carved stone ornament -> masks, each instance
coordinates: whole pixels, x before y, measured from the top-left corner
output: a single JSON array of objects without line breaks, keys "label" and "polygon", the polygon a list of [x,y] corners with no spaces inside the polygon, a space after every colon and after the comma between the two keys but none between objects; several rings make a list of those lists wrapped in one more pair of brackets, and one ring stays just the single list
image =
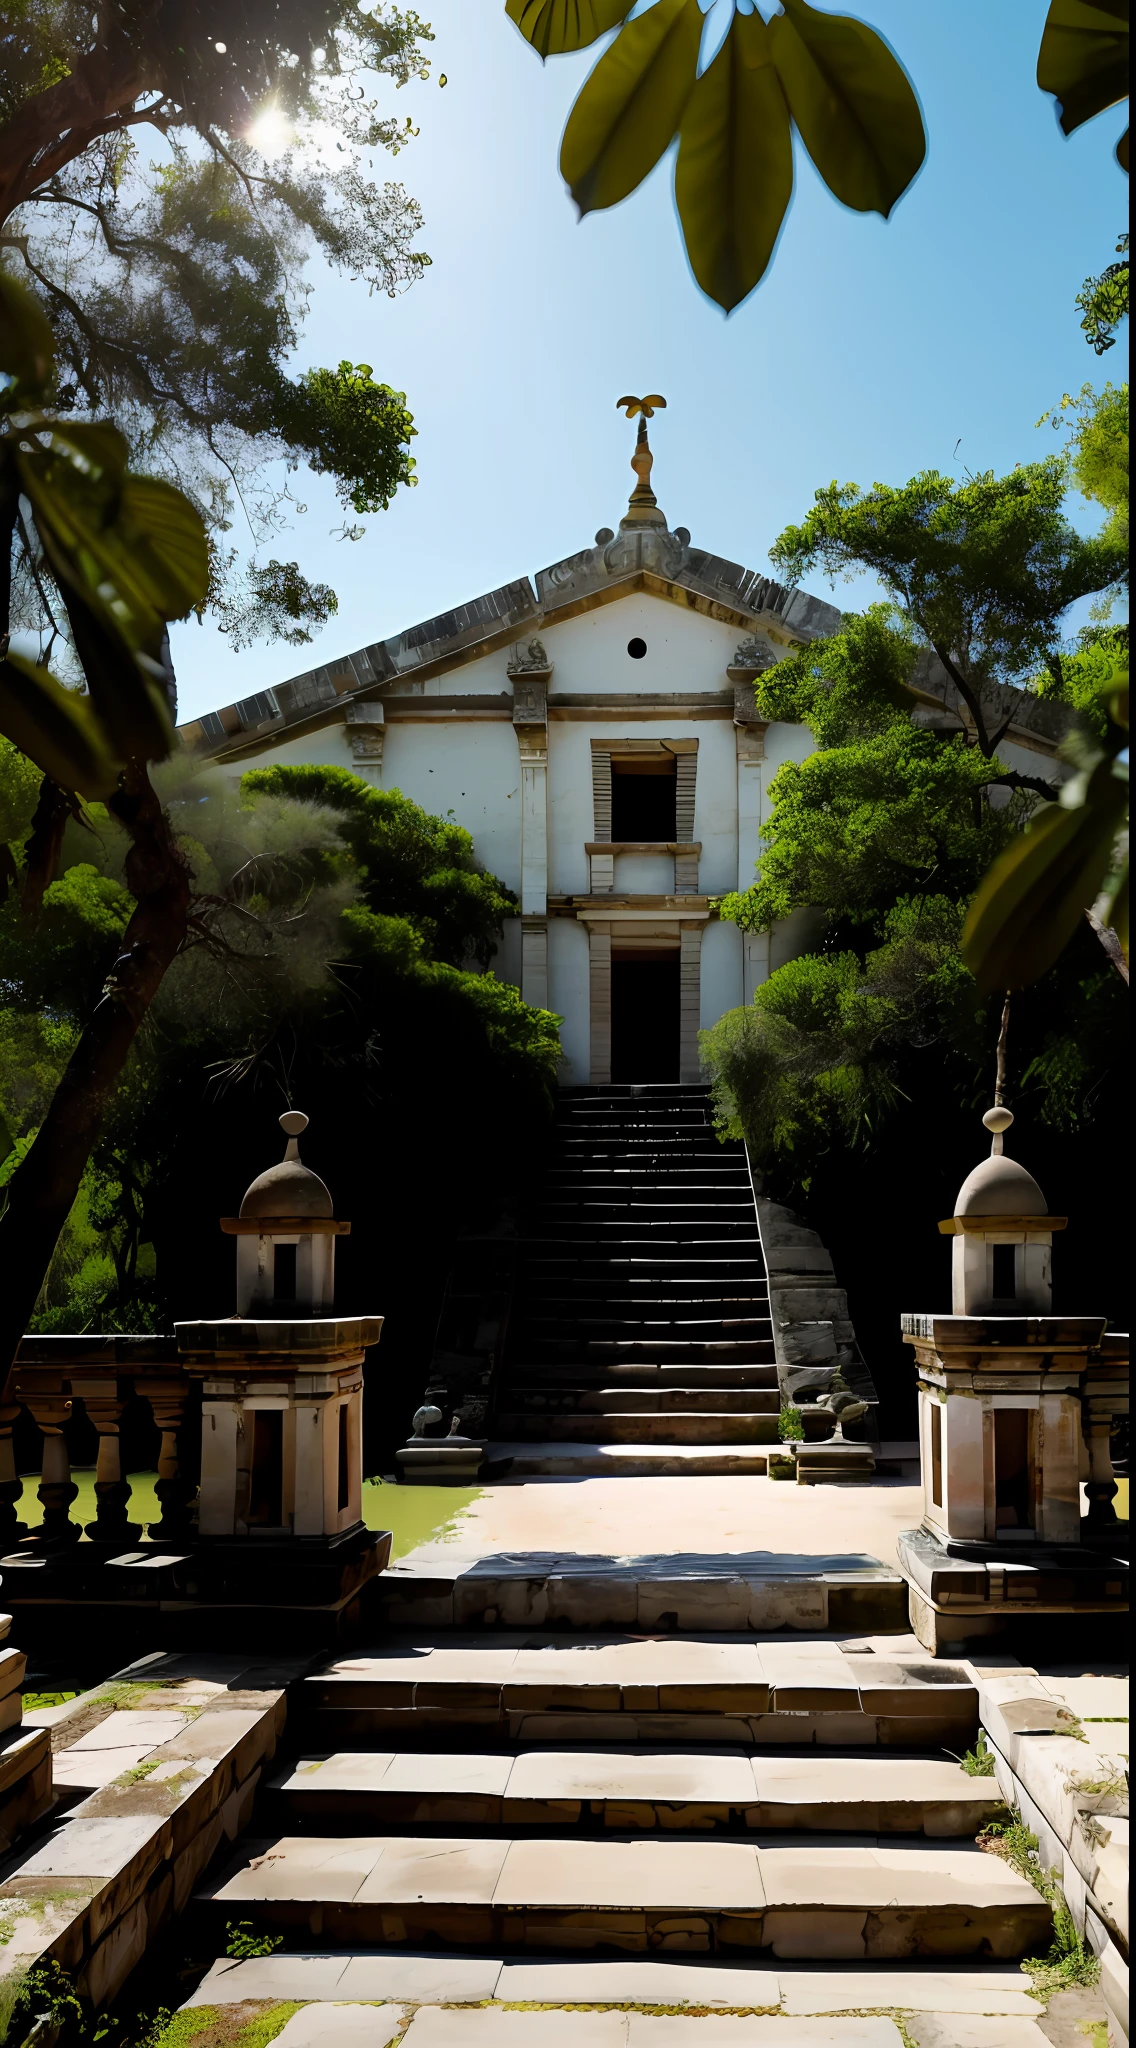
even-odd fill
[{"label": "carved stone ornament", "polygon": [[759,673],[771,666],[775,658],[769,644],[752,637],[739,643],[730,666],[730,670],[743,670],[748,672]]},{"label": "carved stone ornament", "polygon": [[524,645],[518,643],[511,653],[507,667],[508,675],[513,676],[531,671],[548,672],[552,667],[542,641],[534,637]]}]

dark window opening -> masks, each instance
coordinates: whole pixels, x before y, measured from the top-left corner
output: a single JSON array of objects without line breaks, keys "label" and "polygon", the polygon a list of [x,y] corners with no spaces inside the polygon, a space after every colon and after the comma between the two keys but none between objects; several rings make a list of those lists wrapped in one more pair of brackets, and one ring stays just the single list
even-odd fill
[{"label": "dark window opening", "polygon": [[934,1402],[931,1407],[930,1415],[931,1429],[931,1497],[933,1505],[941,1508],[943,1504],[942,1467],[942,1411],[938,1402]]},{"label": "dark window opening", "polygon": [[634,637],[627,643],[627,653],[633,659],[638,660],[645,657],[647,650],[645,641],[639,637]]},{"label": "dark window opening", "polygon": [[654,958],[613,958],[611,972],[611,1074],[613,1082],[649,1083],[679,1080],[680,1035],[680,998],[679,953],[677,949]]},{"label": "dark window opening", "polygon": [[273,1290],[274,1298],[281,1301],[294,1301],[297,1296],[297,1257],[298,1247],[294,1244],[276,1244],[274,1251],[274,1279]]},{"label": "dark window opening", "polygon": [[673,842],[676,838],[676,764],[673,758],[647,758],[640,760],[612,761],[612,817],[611,834],[613,842]]},{"label": "dark window opening", "polygon": [[1024,1409],[996,1409],[994,1413],[995,1528],[1026,1528],[1034,1526],[1029,1452],[1029,1412]]},{"label": "dark window opening", "polygon": [[282,1526],[283,1435],[283,1409],[265,1410],[251,1410],[252,1442],[248,1520],[250,1526],[277,1528]]},{"label": "dark window opening", "polygon": [[992,1257],[992,1295],[995,1300],[1007,1301],[1016,1299],[1015,1258],[1016,1248],[1011,1244],[995,1244],[991,1247]]},{"label": "dark window opening", "polygon": [[348,1413],[347,1403],[340,1405],[338,1416],[338,1474],[337,1507],[340,1512],[349,1505]]}]

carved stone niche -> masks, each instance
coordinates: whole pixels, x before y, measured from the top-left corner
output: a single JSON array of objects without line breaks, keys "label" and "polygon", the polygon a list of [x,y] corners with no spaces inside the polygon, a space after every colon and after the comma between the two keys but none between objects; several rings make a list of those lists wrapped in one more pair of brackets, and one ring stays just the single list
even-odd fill
[{"label": "carved stone niche", "polygon": [[550,665],[541,671],[528,669],[510,672],[513,682],[513,723],[518,726],[527,725],[545,727],[547,723],[547,701],[552,669]]},{"label": "carved stone niche", "polygon": [[[751,637],[739,644],[727,669],[727,675],[735,687],[735,719],[741,722],[750,722],[756,715],[753,705],[752,684],[756,677],[773,665],[776,657],[768,641]],[[751,713],[744,719],[739,719],[740,700],[748,693]]]}]

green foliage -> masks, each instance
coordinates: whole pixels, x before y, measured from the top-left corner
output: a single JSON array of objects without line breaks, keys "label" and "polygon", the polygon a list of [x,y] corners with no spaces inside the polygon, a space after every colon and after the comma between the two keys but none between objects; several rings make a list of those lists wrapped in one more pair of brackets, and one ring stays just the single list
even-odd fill
[{"label": "green foliage", "polygon": [[70,1975],[53,1957],[35,1964],[16,1979],[6,2012],[0,2007],[0,2022],[7,2021],[2,2039],[9,2044],[22,2044],[35,2022],[42,2019],[48,2021],[48,2029],[56,2029],[55,2038],[77,2048],[86,2031],[86,2016]]},{"label": "green foliage", "polygon": [[734,12],[715,60],[698,76],[703,20],[697,0],[661,0],[633,18],[623,0],[587,0],[579,8],[557,0],[507,0],[506,11],[541,57],[578,51],[612,28],[619,30],[575,98],[562,139],[560,168],[581,214],[621,202],[647,177],[678,135],[676,197],[682,232],[695,277],[704,291],[728,312],[752,291],[767,270],[793,190],[792,129],[796,128],[822,178],[843,205],[887,215],[919,172],[927,144],[918,102],[907,75],[883,39],[863,22],[791,0],[767,23],[759,11]]},{"label": "green foliage", "polygon": [[226,1955],[239,1960],[271,1955],[283,1945],[283,1936],[257,1934],[253,1922],[245,1921],[238,1923],[226,1922]]},{"label": "green foliage", "polygon": [[398,486],[416,483],[407,444],[417,434],[403,394],[374,381],[370,366],[341,361],[336,371],[317,369],[303,374],[281,411],[280,428],[293,452],[302,450],[312,470],[339,478],[341,498],[358,514],[386,510]]},{"label": "green foliage", "polygon": [[1127,555],[1129,528],[1129,395],[1127,383],[1117,387],[1107,384],[1099,394],[1087,381],[1076,396],[1066,393],[1052,413],[1041,416],[1039,427],[1047,418],[1055,431],[1068,428],[1067,459],[1072,480],[1085,497],[1102,506],[1108,515],[1099,537],[1117,554],[1117,566],[1112,581],[1127,583]]},{"label": "green foliage", "polygon": [[[414,431],[401,396],[348,363],[299,378],[287,374],[309,303],[303,266],[312,254],[370,289],[394,295],[419,276],[429,259],[415,246],[422,218],[401,185],[371,178],[376,152],[399,153],[414,126],[381,110],[375,78],[400,86],[427,75],[428,26],[412,11],[341,0],[253,0],[237,20],[216,0],[196,8],[190,36],[165,11],[131,0],[111,18],[85,0],[61,8],[46,0],[17,0],[0,11],[7,74],[0,98],[0,219],[8,223],[8,261],[24,273],[51,318],[59,354],[61,407],[89,416],[112,410],[138,460],[188,490],[206,519],[214,546],[211,594],[224,620],[235,608],[258,630],[281,623],[277,607],[248,608],[247,567],[225,540],[239,506],[259,549],[281,523],[284,500],[271,465],[304,462],[332,476],[344,504],[376,510],[413,474],[406,444]],[[292,565],[291,631],[309,630],[327,610],[327,594]],[[17,585],[26,624],[51,630],[25,555]],[[154,165],[133,131],[156,123],[165,139],[166,161]],[[137,62],[117,65],[115,37],[124,35]],[[338,145],[330,159],[320,139],[330,129]],[[90,105],[104,117],[92,129]]]},{"label": "green foliage", "polygon": [[1042,1866],[1037,1835],[1025,1825],[1015,1810],[1005,1822],[990,1821],[978,1838],[980,1845],[989,1848],[1012,1865],[1053,1908],[1053,1943],[1046,1957],[1025,1960],[1020,1967],[1034,1978],[1036,1989],[1050,1992],[1074,1985],[1093,1986],[1099,1979],[1099,1962],[1077,1930],[1061,1888],[1053,1874]]},{"label": "green foliage", "polygon": [[1016,842],[1005,850],[984,879],[971,905],[963,937],[963,957],[983,988],[1014,989],[1036,982],[1058,959],[1108,879],[1106,922],[1113,927],[1124,955],[1128,949],[1128,858],[1117,847],[1128,813],[1128,676],[1126,668],[1113,676],[1102,695],[1109,716],[1104,742],[1083,741],[1079,751],[1082,771],[1063,787],[1059,803],[1045,807]]},{"label": "green foliage", "polygon": [[980,1727],[974,1747],[958,1758],[962,1770],[971,1777],[993,1778],[995,1774],[995,1763],[994,1754],[989,1745],[985,1730]]},{"label": "green foliage", "polygon": [[[302,2009],[302,2001],[288,2000],[266,2004],[258,2010],[247,2001],[232,2014],[231,2029],[223,2032],[223,2048],[269,2048],[292,2016]],[[176,2013],[161,2012],[152,2024],[148,2037],[131,2044],[131,2048],[187,2048],[204,2033],[217,2029],[225,2016],[224,2011],[209,2007],[192,2007]],[[249,1953],[266,1953],[261,1948]]]},{"label": "green foliage", "polygon": [[913,642],[934,649],[976,716],[982,752],[992,755],[998,735],[980,701],[984,686],[1020,680],[1043,665],[1056,643],[1061,619],[1073,601],[1109,587],[1124,570],[1124,552],[1111,538],[1079,536],[1065,515],[1066,464],[1057,455],[997,478],[990,471],[959,482],[929,470],[900,487],[833,483],[816,493],[814,506],[800,525],[787,527],[769,553],[774,565],[793,583],[819,567],[832,578],[870,571],[878,576]]},{"label": "green foliage", "polygon": [[800,1408],[789,1406],[781,1409],[778,1419],[778,1431],[779,1439],[784,1442],[797,1442],[804,1439],[804,1421]]},{"label": "green foliage", "polygon": [[1099,357],[1116,344],[1116,330],[1129,313],[1129,236],[1127,231],[1120,236],[1115,251],[1121,260],[1105,267],[1100,276],[1087,278],[1076,303],[1083,315],[1081,325],[1090,344]]},{"label": "green foliage", "polygon": [[408,919],[432,955],[455,966],[471,956],[484,966],[492,959],[502,919],[515,909],[516,896],[476,863],[471,835],[451,819],[434,818],[399,792],[379,790],[342,768],[281,766],[252,771],[243,778],[242,789],[254,802],[263,794],[325,808],[335,819],[339,834],[351,854],[366,906],[383,916]]},{"label": "green foliage", "polygon": [[1076,710],[1083,728],[1102,742],[1107,736],[1109,687],[1117,670],[1128,666],[1129,628],[1125,625],[1099,624],[1082,629],[1071,649],[1058,655],[1047,670],[1034,679],[1033,686],[1038,696],[1067,702]]},{"label": "green foliage", "polygon": [[128,472],[125,441],[113,426],[70,423],[41,410],[52,380],[52,356],[41,312],[30,296],[0,271],[0,558],[6,569],[15,542],[31,548],[19,505],[27,500],[41,571],[57,589],[86,684],[85,697],[66,687],[49,670],[8,648],[0,659],[0,730],[11,743],[63,788],[96,797],[110,794],[127,757],[160,758],[170,751],[172,724],[164,649],[167,621],[185,616],[205,595],[208,571],[204,527],[187,498],[167,484]]},{"label": "green foliage", "polygon": [[881,1122],[904,1097],[898,1081],[897,1054],[913,1042],[924,1047],[950,1039],[956,1046],[976,1037],[978,1024],[974,988],[958,957],[962,908],[943,897],[901,899],[885,917],[885,944],[868,952],[864,964],[853,951],[803,955],[780,968],[757,988],[751,1007],[728,1012],[700,1038],[719,1125],[731,1136],[745,1138],[758,1165],[767,1166],[780,1157],[807,1164],[836,1145],[856,1148],[873,1142]]},{"label": "green foliage", "polygon": [[876,736],[817,752],[801,763],[785,763],[769,784],[770,810],[758,880],[748,891],[723,898],[720,913],[750,930],[764,930],[802,906],[815,906],[831,918],[867,919],[903,893],[926,891],[966,894],[1019,826],[1030,801],[1016,793],[1007,807],[997,812],[982,802],[983,791],[1001,772],[960,736],[946,738],[897,719]]},{"label": "green foliage", "polygon": [[759,677],[756,687],[757,709],[768,722],[806,723],[822,749],[876,737],[890,726],[909,725],[912,706],[910,687],[919,649],[892,606],[876,603],[862,615],[846,614],[839,633],[806,645],[773,664]]}]

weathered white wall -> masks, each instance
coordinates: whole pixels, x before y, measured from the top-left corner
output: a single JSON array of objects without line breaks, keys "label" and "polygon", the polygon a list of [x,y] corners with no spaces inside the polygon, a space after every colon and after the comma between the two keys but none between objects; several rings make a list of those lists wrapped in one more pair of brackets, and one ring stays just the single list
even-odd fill
[{"label": "weathered white wall", "polygon": [[449,724],[442,721],[418,724],[394,719],[387,724],[382,769],[382,787],[399,790],[432,813],[444,816],[452,809],[457,822],[473,835],[477,858],[513,890],[520,890],[520,831],[521,779],[517,739],[511,723],[470,720]]},{"label": "weathered white wall", "polygon": [[701,952],[701,1004],[700,1027],[707,1030],[727,1011],[740,1006],[743,1000],[742,965],[742,936],[737,925],[711,920],[704,929]]},{"label": "weathered white wall", "polygon": [[[541,638],[555,669],[553,688],[557,694],[608,691],[646,693],[727,688],[726,668],[741,638],[737,627],[710,619],[693,609],[688,611],[672,601],[639,591],[546,629]],[[640,637],[647,643],[647,655],[637,660],[627,654],[627,642]]]}]

